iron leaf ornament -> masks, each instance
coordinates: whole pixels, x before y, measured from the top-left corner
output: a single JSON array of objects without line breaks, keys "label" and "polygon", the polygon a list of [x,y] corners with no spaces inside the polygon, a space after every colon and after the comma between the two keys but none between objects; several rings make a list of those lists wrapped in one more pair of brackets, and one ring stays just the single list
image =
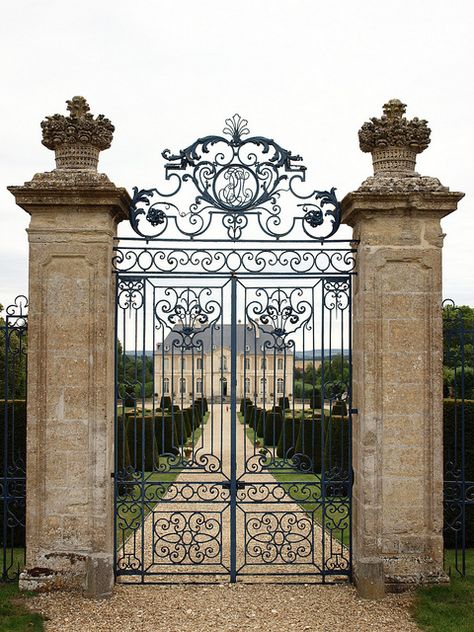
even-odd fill
[{"label": "iron leaf ornament", "polygon": [[[298,185],[305,180],[306,168],[302,163],[302,157],[284,148],[272,139],[261,136],[250,136],[247,120],[236,114],[226,120],[223,135],[211,135],[199,138],[186,148],[174,154],[167,148],[161,153],[165,161],[165,176],[167,181],[173,181],[175,187],[166,194],[156,188],[146,189],[134,188],[129,221],[135,233],[149,240],[165,236],[170,237],[168,230],[173,223],[175,236],[194,239],[203,237],[214,221],[219,221],[229,239],[236,241],[243,239],[246,232],[262,240],[292,237],[299,226],[300,237],[323,240],[335,234],[341,222],[340,206],[333,187],[328,191],[313,190],[308,195],[297,192]],[[178,199],[190,185],[192,192],[192,200],[184,209]]]}]

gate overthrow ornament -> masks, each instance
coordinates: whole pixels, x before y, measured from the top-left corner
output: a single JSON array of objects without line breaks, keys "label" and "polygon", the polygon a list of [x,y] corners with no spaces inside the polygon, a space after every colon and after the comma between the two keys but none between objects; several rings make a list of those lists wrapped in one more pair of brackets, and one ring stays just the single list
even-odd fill
[{"label": "gate overthrow ornament", "polygon": [[171,191],[135,188],[129,219],[137,237],[124,238],[115,248],[114,268],[117,278],[116,315],[115,499],[116,573],[121,581],[160,582],[176,576],[209,582],[222,575],[230,578],[290,576],[297,581],[339,581],[351,577],[351,441],[352,401],[351,302],[355,244],[334,238],[342,217],[334,190],[302,192],[306,170],[301,159],[269,138],[249,135],[248,122],[236,115],[226,121],[224,136],[204,136],[176,154],[164,150],[166,180],[174,182]]},{"label": "gate overthrow ornament", "polygon": [[[306,236],[312,239],[327,239],[336,233],[341,221],[340,207],[333,188],[329,191],[312,191],[306,195],[297,191],[298,184],[305,181],[306,168],[300,156],[295,156],[271,139],[259,136],[244,138],[249,132],[247,121],[236,114],[227,120],[223,131],[230,139],[223,136],[213,135],[200,138],[177,154],[173,154],[167,149],[162,152],[163,158],[168,161],[165,167],[167,180],[174,180],[175,188],[166,194],[156,189],[134,189],[130,219],[133,229],[142,237],[153,239],[164,235],[172,221],[182,236],[198,239],[209,230],[215,216],[219,216],[229,239],[236,241],[242,238],[251,216],[256,218],[263,237],[279,239],[289,236],[297,223],[302,227]],[[181,208],[168,199],[177,196],[185,182],[192,184],[197,195],[187,208]],[[290,200],[297,208],[289,223],[282,215],[282,204]]]}]

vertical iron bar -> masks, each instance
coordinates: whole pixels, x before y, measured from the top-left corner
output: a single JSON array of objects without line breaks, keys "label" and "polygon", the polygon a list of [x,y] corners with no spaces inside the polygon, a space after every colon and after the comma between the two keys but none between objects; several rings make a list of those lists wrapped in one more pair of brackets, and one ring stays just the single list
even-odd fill
[{"label": "vertical iron bar", "polygon": [[236,459],[236,402],[237,368],[237,279],[234,273],[231,279],[231,461],[230,465],[231,485],[230,499],[231,503],[230,512],[230,579],[231,583],[236,583],[236,520],[237,482]]}]

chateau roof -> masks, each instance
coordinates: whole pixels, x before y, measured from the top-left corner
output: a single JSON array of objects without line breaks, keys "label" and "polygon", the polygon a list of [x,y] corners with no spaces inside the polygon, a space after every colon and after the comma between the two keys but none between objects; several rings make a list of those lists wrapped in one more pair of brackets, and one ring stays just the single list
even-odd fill
[{"label": "chateau roof", "polygon": [[[263,351],[263,346],[266,345],[268,354],[269,347],[272,348],[274,344],[274,337],[270,334],[259,330],[257,338],[254,329],[242,324],[237,324],[237,352],[242,353],[262,355]],[[193,338],[194,344],[202,341],[204,353],[208,353],[212,350],[228,349],[230,352],[231,344],[231,324],[217,325],[209,327],[200,333],[196,333]],[[181,346],[186,336],[185,331],[182,327],[175,327],[167,336],[164,341],[164,353],[171,353],[174,344],[174,351],[181,353]],[[193,350],[192,345],[189,349],[183,348],[183,354],[191,354]],[[156,345],[156,352],[160,353],[163,351],[161,343]],[[196,353],[196,348],[194,345],[194,353]],[[191,341],[191,336],[186,339]]]}]

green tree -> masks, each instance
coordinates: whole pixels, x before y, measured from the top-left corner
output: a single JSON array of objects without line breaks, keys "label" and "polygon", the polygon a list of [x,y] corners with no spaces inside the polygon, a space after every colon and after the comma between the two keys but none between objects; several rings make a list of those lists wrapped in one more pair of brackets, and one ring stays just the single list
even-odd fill
[{"label": "green tree", "polygon": [[455,397],[459,398],[463,396],[467,399],[474,399],[474,308],[464,305],[457,307],[446,305],[443,309],[443,341],[444,345],[443,362],[444,397]]},{"label": "green tree", "polygon": [[[8,399],[26,399],[27,368],[26,356],[27,342],[27,329],[25,320],[6,319],[0,316],[0,399],[3,399],[6,395]],[[3,306],[0,304],[0,313],[3,312]]]}]

